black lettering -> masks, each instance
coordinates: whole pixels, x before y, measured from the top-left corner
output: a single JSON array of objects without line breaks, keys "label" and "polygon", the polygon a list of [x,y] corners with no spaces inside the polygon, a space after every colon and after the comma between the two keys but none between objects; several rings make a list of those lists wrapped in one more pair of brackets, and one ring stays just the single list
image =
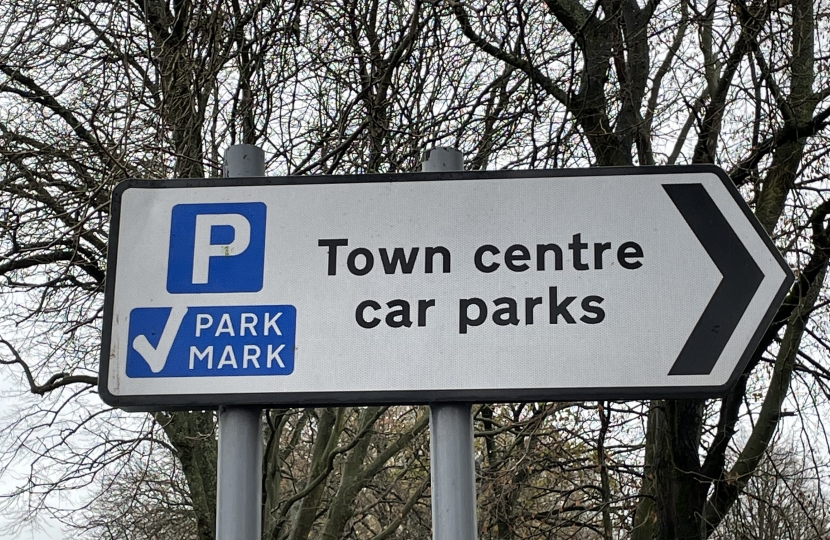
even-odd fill
[{"label": "black lettering", "polygon": [[419,250],[418,247],[411,248],[409,258],[407,259],[403,248],[398,247],[393,249],[393,253],[390,261],[387,248],[380,248],[379,252],[384,270],[386,274],[395,274],[396,268],[400,265],[403,274],[412,274]]},{"label": "black lettering", "polygon": [[[360,247],[362,248],[357,248],[350,253],[347,260],[348,269],[353,275],[362,276],[370,272],[373,268],[374,260],[373,256],[370,250]],[[364,258],[364,265],[362,268],[358,268],[356,264],[356,258],[362,255]]]},{"label": "black lettering", "polygon": [[572,252],[573,258],[573,267],[577,270],[588,270],[590,266],[582,262],[582,251],[588,247],[588,244],[581,241],[581,234],[578,233],[573,235],[573,242],[567,245]]},{"label": "black lettering", "polygon": [[493,322],[499,326],[514,325],[518,325],[519,321],[517,313],[517,302],[515,299],[507,297],[502,297],[494,300],[494,304],[498,306],[502,305],[506,307],[495,310],[493,314]]},{"label": "black lettering", "polygon": [[642,267],[642,262],[638,261],[630,262],[629,259],[639,258],[643,258],[643,251],[641,246],[635,242],[625,242],[619,247],[617,255],[618,261],[621,266],[627,269],[636,269]]},{"label": "black lettering", "polygon": [[574,296],[566,297],[560,304],[558,301],[558,292],[557,287],[549,287],[549,298],[550,324],[558,324],[558,319],[560,315],[563,317],[568,324],[575,324],[576,322],[569,312],[567,307],[577,298]]},{"label": "black lettering", "polygon": [[526,297],[525,300],[525,324],[529,325],[534,323],[534,311],[535,307],[543,303],[543,299],[540,297]]},{"label": "black lettering", "polygon": [[516,244],[509,247],[505,253],[505,265],[511,270],[515,272],[521,272],[529,269],[529,265],[525,263],[515,264],[518,261],[525,261],[530,260],[530,254],[528,248],[520,244]]},{"label": "black lettering", "polygon": [[474,264],[479,271],[486,273],[492,273],[500,266],[498,262],[493,262],[489,265],[485,265],[482,260],[483,254],[488,252],[494,255],[498,255],[500,252],[497,247],[488,244],[480,247],[476,250],[474,258]]},{"label": "black lettering", "polygon": [[589,317],[588,315],[584,315],[579,319],[586,324],[597,324],[602,322],[605,317],[605,311],[599,306],[604,300],[604,298],[597,296],[586,296],[581,303],[582,309],[586,312],[593,315],[593,317]]},{"label": "black lettering", "polygon": [[438,246],[434,247],[425,247],[425,254],[426,258],[425,265],[425,273],[433,273],[433,263],[435,255],[440,254],[442,257],[442,263],[443,273],[450,273],[451,266],[450,264],[451,258],[449,250],[442,246]]},{"label": "black lettering", "polygon": [[426,326],[426,316],[428,308],[435,306],[435,302],[434,298],[429,300],[418,300],[418,326],[421,327]]},{"label": "black lettering", "polygon": [[410,307],[409,302],[401,299],[396,299],[388,302],[387,305],[390,308],[398,308],[389,312],[386,317],[386,323],[390,328],[410,327],[412,323],[410,316]]},{"label": "black lettering", "polygon": [[602,269],[603,267],[602,255],[605,251],[610,250],[611,246],[610,242],[604,243],[594,243],[594,269]]},{"label": "black lettering", "polygon": [[[464,299],[460,299],[459,304],[459,334],[466,334],[469,326],[479,326],[487,319],[487,307],[484,301],[479,298],[475,298]],[[469,313],[469,306],[474,306],[478,307],[478,315],[474,318],[470,318]]]},{"label": "black lettering", "polygon": [[336,275],[336,259],[337,247],[342,246],[348,246],[348,239],[318,239],[318,247],[328,247],[328,275]]},{"label": "black lettering", "polygon": [[537,271],[545,271],[545,254],[548,252],[554,252],[554,270],[562,270],[563,262],[563,256],[561,248],[556,244],[537,244]]},{"label": "black lettering", "polygon": [[362,328],[370,329],[376,327],[381,321],[376,317],[370,320],[366,320],[364,316],[366,308],[372,308],[373,310],[377,310],[381,309],[381,305],[372,300],[366,300],[357,305],[355,315],[356,321]]}]

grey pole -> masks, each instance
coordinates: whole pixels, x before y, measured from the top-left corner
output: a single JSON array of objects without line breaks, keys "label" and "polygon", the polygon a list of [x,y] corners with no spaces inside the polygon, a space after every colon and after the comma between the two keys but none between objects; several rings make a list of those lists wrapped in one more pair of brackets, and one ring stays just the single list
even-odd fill
[{"label": "grey pole", "polygon": [[[430,452],[432,499],[433,540],[477,540],[477,530],[472,411],[470,404],[445,403],[430,404]],[[439,147],[427,151],[422,166],[423,172],[463,171],[463,153],[453,148]]]},{"label": "grey pole", "polygon": [[[219,408],[218,420],[217,496],[216,540],[261,540],[261,514],[263,442],[261,408],[248,406],[228,406]],[[257,176],[264,176],[264,151],[254,145],[232,145],[225,152],[224,174],[226,178]]]},{"label": "grey pole", "polygon": [[422,172],[463,171],[463,153],[456,149],[448,147],[437,147],[426,151],[422,165]]},{"label": "grey pole", "polygon": [[242,144],[244,145],[231,145],[225,152],[223,173],[225,178],[254,177],[260,177],[265,175],[265,168],[264,151],[259,147],[252,145]]}]

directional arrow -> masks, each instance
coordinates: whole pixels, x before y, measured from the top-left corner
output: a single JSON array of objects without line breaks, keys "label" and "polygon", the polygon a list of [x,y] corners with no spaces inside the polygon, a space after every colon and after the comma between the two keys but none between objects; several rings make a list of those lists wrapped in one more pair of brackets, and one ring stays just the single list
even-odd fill
[{"label": "directional arrow", "polygon": [[708,375],[712,370],[763,280],[764,275],[707,192],[702,184],[665,184],[663,187],[722,275],[721,281],[671,369],[668,375]]}]

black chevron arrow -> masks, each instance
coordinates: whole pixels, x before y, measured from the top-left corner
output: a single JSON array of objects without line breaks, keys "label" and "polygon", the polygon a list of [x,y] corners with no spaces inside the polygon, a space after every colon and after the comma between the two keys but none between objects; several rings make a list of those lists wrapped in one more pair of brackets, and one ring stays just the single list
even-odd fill
[{"label": "black chevron arrow", "polygon": [[664,184],[663,187],[722,275],[721,281],[671,369],[668,375],[709,375],[764,278],[764,275],[707,192],[702,184]]}]

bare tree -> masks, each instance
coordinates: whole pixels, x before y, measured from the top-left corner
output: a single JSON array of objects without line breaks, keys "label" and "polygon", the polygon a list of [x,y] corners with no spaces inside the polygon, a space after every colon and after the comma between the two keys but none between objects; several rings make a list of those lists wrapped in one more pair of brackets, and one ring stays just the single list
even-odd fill
[{"label": "bare tree", "polygon": [[[270,174],[406,172],[416,169],[424,148],[443,143],[464,149],[471,169],[716,162],[727,170],[799,277],[735,389],[724,399],[619,403],[486,405],[476,408],[481,538],[703,539],[712,535],[737,504],[747,504],[748,486],[789,406],[805,432],[826,433],[819,420],[828,395],[825,277],[830,249],[827,213],[828,44],[824,42],[830,8],[825,0],[633,1],[458,2],[350,0],[338,3],[316,1],[86,0],[78,2],[9,0],[0,7],[0,355],[4,377],[15,377],[21,406],[0,435],[3,467],[25,463],[31,473],[7,501],[29,500],[27,512],[50,511],[94,537],[132,538],[174,535],[212,540],[215,517],[216,418],[212,410],[130,415],[104,407],[95,394],[111,188],[120,179],[219,176],[221,150],[237,141],[264,147]],[[267,410],[263,513],[265,538],[423,538],[429,531],[426,414],[420,407]],[[88,494],[87,513],[73,515],[59,495],[77,488]]]},{"label": "bare tree", "polygon": [[738,501],[712,536],[717,539],[736,538],[751,540],[781,539],[792,540],[820,540],[830,534],[830,517],[821,490],[822,478],[814,476],[817,470],[794,453],[795,448],[786,446],[778,440],[767,452],[756,473],[744,488],[744,496]]}]

